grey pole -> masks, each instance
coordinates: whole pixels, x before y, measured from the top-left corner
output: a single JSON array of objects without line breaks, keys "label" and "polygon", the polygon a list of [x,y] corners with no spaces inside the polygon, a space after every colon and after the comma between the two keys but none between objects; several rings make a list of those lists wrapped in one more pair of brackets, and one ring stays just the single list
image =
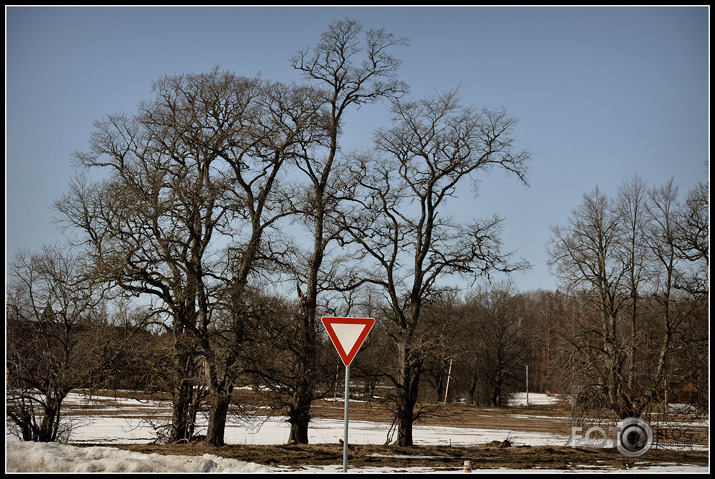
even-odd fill
[{"label": "grey pole", "polygon": [[526,368],[526,405],[528,408],[529,404],[529,367],[527,363]]},{"label": "grey pole", "polygon": [[450,359],[447,382],[445,391],[444,400],[445,405],[447,402],[448,393],[450,380],[451,376],[452,363],[452,359]]},{"label": "grey pole", "polygon": [[344,412],[344,429],[343,452],[343,472],[347,473],[348,444],[348,429],[349,407],[349,388],[350,368],[349,364],[345,369],[345,389]]}]

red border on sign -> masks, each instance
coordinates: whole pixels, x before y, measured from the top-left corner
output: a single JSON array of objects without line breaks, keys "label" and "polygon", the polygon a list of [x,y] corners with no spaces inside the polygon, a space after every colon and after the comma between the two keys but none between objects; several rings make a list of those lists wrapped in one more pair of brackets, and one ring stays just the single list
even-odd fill
[{"label": "red border on sign", "polygon": [[[372,318],[357,318],[335,317],[323,317],[321,319],[330,338],[345,366],[349,366],[376,321]],[[350,351],[346,353],[333,328],[333,323],[346,324],[362,324],[367,326],[361,333]]]}]

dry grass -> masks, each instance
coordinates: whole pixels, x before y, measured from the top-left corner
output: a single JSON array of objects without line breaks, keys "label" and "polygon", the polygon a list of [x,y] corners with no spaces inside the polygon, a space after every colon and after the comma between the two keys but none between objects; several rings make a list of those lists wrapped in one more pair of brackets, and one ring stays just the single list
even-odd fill
[{"label": "dry grass", "polygon": [[[552,469],[583,470],[608,468],[623,469],[638,469],[661,463],[695,465],[708,465],[708,453],[703,451],[676,451],[659,449],[650,451],[640,458],[628,458],[613,449],[596,449],[542,446],[501,447],[500,443],[480,446],[462,447],[434,446],[421,446],[407,447],[372,445],[355,445],[349,447],[348,468],[371,467],[389,467],[398,472],[400,468],[415,467],[426,467],[441,470],[462,470],[465,459],[470,461],[472,470],[481,469]],[[279,465],[297,469],[303,466],[341,466],[343,450],[341,444],[286,445],[229,445],[221,447],[211,446],[203,442],[181,445],[122,445],[117,447],[145,453],[192,455],[214,454],[222,457],[275,466]]]}]

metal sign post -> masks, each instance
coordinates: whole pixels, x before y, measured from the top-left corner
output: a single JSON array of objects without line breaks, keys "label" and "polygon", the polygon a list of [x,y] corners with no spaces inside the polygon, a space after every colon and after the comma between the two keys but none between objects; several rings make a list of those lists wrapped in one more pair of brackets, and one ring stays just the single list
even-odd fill
[{"label": "metal sign post", "polygon": [[350,367],[348,364],[345,368],[345,390],[344,413],[344,428],[343,451],[343,472],[347,473],[348,447],[348,434],[349,412],[349,387]]},{"label": "metal sign post", "polygon": [[348,446],[349,399],[350,365],[353,359],[375,322],[374,318],[355,318],[323,317],[322,321],[330,338],[345,366],[345,387],[344,410],[343,467],[343,472],[347,472]]}]

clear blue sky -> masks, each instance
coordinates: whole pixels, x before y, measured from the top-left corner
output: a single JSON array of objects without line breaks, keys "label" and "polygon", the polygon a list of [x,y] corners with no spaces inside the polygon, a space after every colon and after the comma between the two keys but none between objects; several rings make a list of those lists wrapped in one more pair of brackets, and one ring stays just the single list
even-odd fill
[{"label": "clear blue sky", "polygon": [[[6,7],[6,259],[22,247],[33,252],[54,241],[57,232],[50,205],[65,193],[72,170],[71,153],[87,148],[93,122],[118,111],[133,115],[139,102],[151,99],[151,83],[165,75],[204,72],[217,65],[236,74],[289,82],[300,79],[288,62],[300,47],[313,45],[331,21],[349,16],[362,22],[366,28],[381,28],[410,39],[410,45],[395,52],[404,62],[400,72],[415,97],[460,86],[464,104],[504,109],[519,122],[514,133],[519,147],[532,150],[528,188],[498,172],[482,178],[476,201],[468,190],[454,207],[455,216],[487,217],[494,214],[504,217],[503,244],[534,265],[530,272],[513,276],[519,290],[556,289],[557,284],[546,266],[546,245],[552,225],[563,225],[571,211],[596,185],[610,195],[630,176],[640,174],[651,186],[664,184],[673,177],[682,195],[709,175],[709,7],[321,7]],[[347,119],[346,145],[367,144],[372,127],[384,124],[381,108],[372,105]]]}]

